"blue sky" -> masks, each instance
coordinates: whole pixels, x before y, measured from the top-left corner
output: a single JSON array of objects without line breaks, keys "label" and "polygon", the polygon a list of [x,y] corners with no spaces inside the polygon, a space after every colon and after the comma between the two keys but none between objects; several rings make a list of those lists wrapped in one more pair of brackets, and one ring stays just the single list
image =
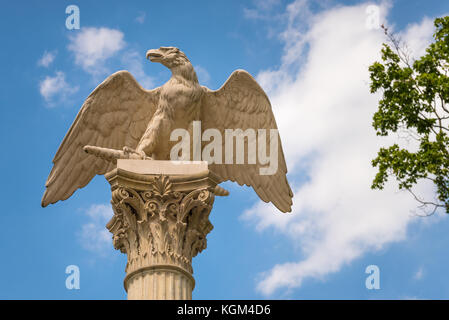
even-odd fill
[{"label": "blue sky", "polygon": [[[0,243],[2,254],[0,266],[0,299],[126,299],[122,285],[126,256],[114,250],[104,227],[109,213],[110,187],[103,177],[97,177],[85,188],[76,192],[70,199],[42,209],[40,203],[52,158],[85,98],[109,73],[128,68],[148,88],[161,85],[170,78],[169,70],[145,60],[145,50],[162,46],[176,46],[185,52],[196,68],[201,82],[213,89],[219,88],[234,69],[243,68],[255,76],[269,94],[279,126],[289,169],[289,178],[295,193],[293,214],[281,216],[272,206],[261,204],[252,190],[227,183],[232,196],[217,199],[210,217],[215,229],[208,235],[208,248],[194,259],[195,289],[193,299],[405,299],[449,299],[449,275],[446,271],[449,245],[449,219],[442,212],[428,218],[415,217],[412,213],[417,204],[406,194],[397,192],[393,185],[382,192],[369,190],[373,172],[369,164],[379,146],[394,140],[379,140],[369,126],[378,97],[369,95],[367,66],[376,59],[383,39],[382,31],[365,26],[368,5],[378,5],[380,19],[401,35],[418,56],[429,40],[432,32],[432,20],[449,12],[449,4],[443,1],[397,1],[371,2],[349,1],[252,1],[133,1],[16,1],[3,3],[0,18],[3,45],[0,56],[3,71],[0,86],[3,184]],[[74,3],[81,9],[80,30],[65,29],[66,7]],[[80,290],[67,290],[65,268],[71,264],[80,266]],[[365,268],[374,264],[380,267],[380,290],[367,290]],[[421,195],[432,195],[430,186],[420,186]]]}]

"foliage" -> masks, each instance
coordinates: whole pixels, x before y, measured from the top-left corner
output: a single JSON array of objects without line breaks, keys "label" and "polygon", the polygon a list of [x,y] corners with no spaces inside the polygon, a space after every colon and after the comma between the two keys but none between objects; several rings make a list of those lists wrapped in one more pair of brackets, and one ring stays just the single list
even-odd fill
[{"label": "foliage", "polygon": [[[417,60],[411,61],[407,49],[393,34],[389,33],[387,28],[383,27],[390,43],[384,44],[381,53],[381,62],[375,62],[369,67],[371,93],[382,92],[382,98],[379,102],[378,109],[373,118],[373,126],[376,130],[377,135],[384,136],[404,130],[408,132],[409,136],[417,141],[418,150],[412,151],[402,148],[395,144],[387,148],[381,148],[371,164],[379,169],[372,183],[372,189],[382,189],[390,176],[394,176],[399,184],[399,188],[410,191],[421,204],[421,207],[433,207],[432,214],[438,207],[444,207],[449,214],[449,151],[448,125],[449,121],[449,79],[448,75],[449,67],[449,17],[437,18],[434,23],[436,30],[433,36],[433,42],[428,46],[424,55]],[[436,188],[436,201],[424,201],[413,193],[412,188],[421,179],[430,179]]]}]

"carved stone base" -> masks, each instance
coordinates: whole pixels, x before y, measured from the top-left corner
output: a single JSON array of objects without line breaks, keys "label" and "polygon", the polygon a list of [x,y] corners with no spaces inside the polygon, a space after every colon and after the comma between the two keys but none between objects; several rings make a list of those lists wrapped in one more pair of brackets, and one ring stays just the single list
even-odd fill
[{"label": "carved stone base", "polygon": [[113,234],[114,247],[127,255],[128,259],[124,284],[129,299],[191,299],[195,283],[192,268],[192,258],[207,247],[206,235],[214,228],[208,219],[214,200],[214,189],[220,179],[207,169],[207,163],[174,164],[170,161],[118,160],[117,168],[105,175],[111,186],[114,215],[107,225],[108,230]]}]

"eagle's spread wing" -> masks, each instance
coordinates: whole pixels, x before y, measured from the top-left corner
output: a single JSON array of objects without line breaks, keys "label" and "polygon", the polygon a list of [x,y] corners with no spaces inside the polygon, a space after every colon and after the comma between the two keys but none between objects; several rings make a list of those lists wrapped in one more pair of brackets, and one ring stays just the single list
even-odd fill
[{"label": "eagle's spread wing", "polygon": [[[267,139],[269,143],[270,129],[278,129],[275,120],[269,100],[264,91],[253,78],[250,74],[243,70],[234,71],[223,86],[218,91],[212,91],[204,86],[205,93],[202,106],[202,129],[217,128],[225,138],[225,129],[240,129],[245,130],[251,128],[257,133],[257,129],[267,129]],[[258,158],[256,164],[249,164],[246,158],[244,164],[223,164],[211,164],[210,168],[224,180],[235,181],[241,185],[245,184],[252,187],[261,199],[266,202],[272,202],[282,213],[291,211],[292,200],[293,194],[286,178],[287,170],[281,143],[279,138],[278,145],[278,171],[272,175],[261,175],[258,168],[267,166],[260,164]],[[245,139],[245,150],[247,150],[247,139]],[[267,153],[271,149],[267,144]],[[224,147],[225,139],[223,137],[222,141]]]},{"label": "eagle's spread wing", "polygon": [[128,71],[120,71],[111,75],[92,92],[84,103],[75,120],[59,148],[53,160],[54,165],[46,183],[46,189],[42,201],[42,206],[69,198],[78,188],[83,188],[96,174],[104,174],[113,168],[113,164],[82,151],[85,144],[114,149],[121,149],[125,146],[135,148],[144,132],[156,109],[159,95],[159,89],[146,90],[141,87]]}]

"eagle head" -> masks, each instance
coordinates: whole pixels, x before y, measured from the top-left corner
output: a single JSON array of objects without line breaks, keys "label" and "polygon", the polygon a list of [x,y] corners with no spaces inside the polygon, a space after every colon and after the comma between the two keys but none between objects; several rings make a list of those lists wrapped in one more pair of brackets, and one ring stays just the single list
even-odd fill
[{"label": "eagle head", "polygon": [[189,63],[189,61],[186,56],[182,51],[175,47],[161,47],[158,49],[154,49],[148,50],[146,54],[146,58],[153,62],[158,62],[170,69],[184,64]]}]

